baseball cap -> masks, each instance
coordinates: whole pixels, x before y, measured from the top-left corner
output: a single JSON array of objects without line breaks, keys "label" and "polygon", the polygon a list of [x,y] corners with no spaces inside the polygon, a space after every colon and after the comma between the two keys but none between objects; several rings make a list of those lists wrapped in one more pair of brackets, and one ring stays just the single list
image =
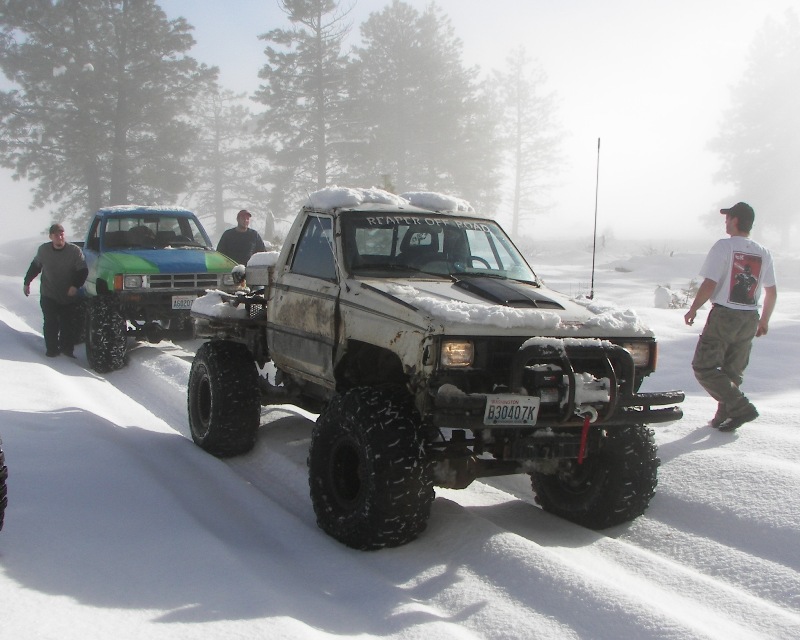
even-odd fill
[{"label": "baseball cap", "polygon": [[753,208],[748,204],[743,202],[739,202],[729,208],[724,208],[720,210],[720,213],[724,215],[728,215],[739,219],[743,226],[751,227],[755,216]]},{"label": "baseball cap", "polygon": [[244,210],[240,210],[237,214],[237,218],[241,217],[242,216],[247,216],[248,218],[252,217],[252,215],[249,211],[242,209]]}]

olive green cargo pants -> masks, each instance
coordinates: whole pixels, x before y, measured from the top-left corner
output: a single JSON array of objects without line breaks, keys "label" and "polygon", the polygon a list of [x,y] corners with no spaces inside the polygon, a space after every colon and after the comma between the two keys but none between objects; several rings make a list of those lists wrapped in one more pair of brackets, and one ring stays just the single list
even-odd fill
[{"label": "olive green cargo pants", "polygon": [[750,403],[739,388],[743,380],[743,373],[748,364],[753,340],[759,321],[759,312],[754,310],[735,310],[719,305],[714,305],[709,314],[705,326],[697,344],[692,364],[696,379],[711,397],[723,405],[728,415],[737,415],[743,413]]}]

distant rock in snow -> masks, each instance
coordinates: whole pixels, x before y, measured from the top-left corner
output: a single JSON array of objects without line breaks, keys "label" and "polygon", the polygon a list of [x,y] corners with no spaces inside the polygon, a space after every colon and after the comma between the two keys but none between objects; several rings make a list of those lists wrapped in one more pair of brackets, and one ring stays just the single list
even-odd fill
[{"label": "distant rock in snow", "polygon": [[659,285],[656,289],[654,295],[654,308],[667,309],[671,307],[673,299],[673,292],[665,286]]}]

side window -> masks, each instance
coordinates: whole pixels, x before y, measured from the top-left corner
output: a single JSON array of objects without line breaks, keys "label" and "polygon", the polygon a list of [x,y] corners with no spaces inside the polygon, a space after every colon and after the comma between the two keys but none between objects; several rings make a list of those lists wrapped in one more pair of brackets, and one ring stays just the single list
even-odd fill
[{"label": "side window", "polygon": [[323,217],[309,216],[300,235],[292,264],[291,272],[332,281],[336,281],[336,272],[332,246],[333,237],[332,232],[332,219]]},{"label": "side window", "polygon": [[99,219],[95,219],[89,232],[88,237],[86,248],[93,251],[99,251],[100,247],[99,234],[100,223]]}]

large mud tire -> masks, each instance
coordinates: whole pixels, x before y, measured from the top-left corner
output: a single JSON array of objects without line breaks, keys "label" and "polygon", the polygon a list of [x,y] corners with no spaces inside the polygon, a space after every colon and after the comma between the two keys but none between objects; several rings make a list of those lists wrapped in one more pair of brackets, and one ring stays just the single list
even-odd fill
[{"label": "large mud tire", "polygon": [[188,412],[191,434],[195,443],[210,454],[219,457],[229,457],[243,454],[251,450],[255,444],[260,421],[261,406],[256,365],[249,351],[243,344],[227,341],[205,342],[197,351],[190,372],[187,394]]},{"label": "large mud tire", "polygon": [[4,522],[4,515],[8,500],[7,497],[7,484],[8,472],[2,447],[2,440],[0,440],[0,530],[2,530]]},{"label": "large mud tire", "polygon": [[328,534],[349,547],[361,550],[371,550],[402,545],[416,538],[426,527],[434,497],[431,466],[427,459],[420,421],[406,392],[401,389],[356,388],[333,398],[319,417],[313,432],[308,460],[310,493],[318,525]]},{"label": "large mud tire", "polygon": [[125,364],[127,340],[127,325],[117,303],[109,296],[98,296],[90,301],[87,306],[86,317],[85,345],[87,360],[91,368],[100,374],[121,369]]},{"label": "large mud tire", "polygon": [[601,449],[586,458],[582,464],[572,463],[569,468],[550,475],[535,473],[530,474],[537,501],[544,510],[588,528],[599,530],[633,520],[644,513],[655,493],[659,461],[653,431],[645,426],[635,425],[610,428]]}]

